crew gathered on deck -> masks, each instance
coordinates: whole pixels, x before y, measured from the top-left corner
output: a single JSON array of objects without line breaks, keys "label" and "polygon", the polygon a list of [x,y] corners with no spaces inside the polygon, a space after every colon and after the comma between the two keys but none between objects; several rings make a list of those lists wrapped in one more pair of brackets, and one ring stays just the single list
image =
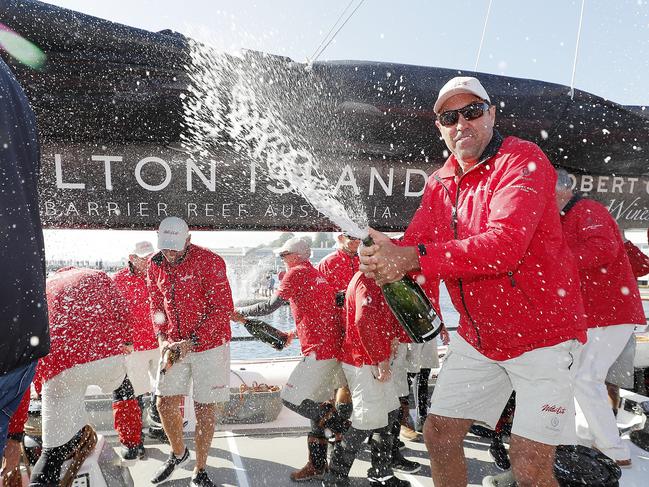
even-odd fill
[{"label": "crew gathered on deck", "polygon": [[[468,485],[463,439],[475,421],[495,429],[504,408],[513,415],[510,440],[511,478],[520,487],[558,487],[553,468],[556,447],[578,436],[622,467],[631,467],[631,453],[620,435],[607,398],[606,381],[621,369],[628,380],[633,372],[633,326],[647,324],[632,264],[617,224],[604,206],[573,192],[569,173],[555,168],[536,144],[495,131],[496,109],[479,79],[454,77],[442,87],[435,102],[436,126],[451,153],[443,166],[428,178],[422,200],[403,236],[397,240],[370,228],[373,245],[362,246],[357,235],[338,234],[338,249],[313,267],[309,242],[299,237],[289,238],[275,251],[286,267],[277,288],[271,273],[261,302],[235,309],[223,259],[212,251],[192,244],[187,221],[173,215],[159,222],[157,253],[150,242],[140,242],[129,255],[127,267],[112,277],[98,270],[63,268],[48,279],[46,289],[51,354],[44,356],[49,344],[43,321],[46,306],[23,310],[33,319],[27,328],[33,335],[28,347],[23,336],[10,337],[22,346],[19,356],[4,356],[0,385],[7,383],[12,397],[2,397],[0,452],[10,429],[4,483],[17,482],[19,449],[31,394],[26,385],[34,373],[34,360],[40,356],[33,386],[42,396],[43,452],[32,473],[30,486],[68,486],[97,443],[97,434],[87,422],[83,398],[89,384],[113,393],[113,407],[123,460],[134,461],[145,457],[142,429],[142,394],[152,394],[171,452],[150,481],[161,484],[191,459],[183,435],[182,397],[192,394],[196,419],[196,459],[190,485],[204,487],[215,486],[206,469],[219,404],[229,401],[231,323],[270,314],[288,303],[296,326],[287,339],[299,338],[302,356],[281,391],[285,407],[310,420],[307,464],[289,475],[293,482],[316,480],[326,487],[348,487],[350,470],[364,441],[371,446],[371,466],[366,475],[371,485],[407,487],[411,484],[394,473],[415,473],[422,465],[404,458],[398,438],[402,424],[416,441],[422,426],[434,483],[437,487],[462,487]],[[439,286],[443,280],[460,318],[457,334],[450,343],[447,329],[442,328],[443,343],[449,346],[427,410],[428,375],[439,366],[436,343],[414,344],[383,298],[381,286],[408,275],[416,281],[439,313]],[[419,374],[418,424],[411,423],[408,373]],[[40,282],[39,252],[29,261],[36,280]],[[574,424],[579,409],[588,424]],[[71,457],[71,466],[62,474],[62,463]],[[39,225],[34,222],[35,240],[40,241]],[[501,442],[505,468],[510,464]]]}]

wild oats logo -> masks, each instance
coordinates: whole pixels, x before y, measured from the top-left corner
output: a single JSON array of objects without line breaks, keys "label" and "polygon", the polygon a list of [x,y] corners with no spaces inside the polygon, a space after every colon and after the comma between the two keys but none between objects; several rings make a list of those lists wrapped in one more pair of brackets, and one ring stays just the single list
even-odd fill
[{"label": "wild oats logo", "polygon": [[542,412],[547,412],[554,413],[558,415],[562,415],[566,413],[566,408],[561,406],[545,404],[541,407]]}]

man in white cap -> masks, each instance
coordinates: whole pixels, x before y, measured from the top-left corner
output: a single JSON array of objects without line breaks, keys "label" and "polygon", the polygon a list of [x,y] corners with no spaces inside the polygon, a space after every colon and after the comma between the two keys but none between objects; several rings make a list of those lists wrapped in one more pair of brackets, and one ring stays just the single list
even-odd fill
[{"label": "man in white cap", "polygon": [[482,84],[474,77],[455,77],[443,86],[434,105],[437,127],[451,154],[443,166],[429,177],[422,200],[404,236],[403,245],[397,246],[386,236],[371,229],[374,245],[361,250],[361,270],[381,284],[396,281],[409,272],[419,272],[425,281],[443,279],[460,317],[458,336],[452,343],[435,387],[424,430],[435,485],[447,487],[466,486],[467,476],[462,441],[473,421],[481,421],[494,427],[513,389],[517,401],[510,446],[512,470],[518,486],[557,487],[553,472],[554,451],[574,417],[573,363],[586,336],[584,313],[577,269],[562,232],[554,192],[556,174],[550,162],[537,145],[511,136],[504,138],[494,129],[496,110]]},{"label": "man in white cap", "polygon": [[116,273],[112,279],[127,305],[127,318],[133,341],[129,345],[129,353],[126,358],[127,376],[119,388],[113,391],[113,408],[115,425],[122,447],[120,454],[124,460],[135,460],[144,456],[141,409],[139,398],[144,394],[153,392],[160,354],[150,314],[149,295],[146,283],[146,270],[149,258],[154,252],[154,248],[150,241],[137,242],[128,259],[127,266]]},{"label": "man in white cap", "polygon": [[305,481],[322,477],[326,470],[327,462],[327,441],[324,430],[329,429],[335,433],[342,433],[347,427],[346,420],[329,400],[337,388],[347,385],[338,359],[343,333],[340,314],[335,305],[335,292],[326,279],[310,262],[311,248],[305,240],[296,237],[288,240],[276,252],[284,262],[287,271],[278,288],[268,301],[237,309],[232,319],[242,321],[248,316],[260,316],[269,314],[283,305],[290,303],[304,359],[295,368],[282,392],[283,403],[290,409],[311,420],[312,430],[307,437],[309,456],[307,464],[301,469],[289,474],[292,481]]},{"label": "man in white cap", "polygon": [[206,487],[214,486],[205,469],[209,449],[213,436],[217,402],[229,401],[230,341],[231,337],[230,316],[233,311],[231,291],[226,275],[226,267],[222,258],[210,250],[191,244],[187,223],[178,217],[168,217],[161,222],[158,231],[158,253],[151,257],[147,271],[147,279],[150,296],[151,316],[163,358],[168,358],[160,370],[157,384],[158,408],[164,429],[169,439],[172,450],[169,457],[152,478],[152,483],[159,483],[169,478],[177,467],[188,463],[190,456],[183,439],[183,420],[180,410],[182,396],[188,395],[191,384],[197,422],[195,434],[196,460],[191,485]]}]

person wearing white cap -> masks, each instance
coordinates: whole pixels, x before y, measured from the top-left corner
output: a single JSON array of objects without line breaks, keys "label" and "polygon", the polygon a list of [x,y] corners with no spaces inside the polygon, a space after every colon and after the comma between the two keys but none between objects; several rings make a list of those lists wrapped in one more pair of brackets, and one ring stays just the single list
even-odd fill
[{"label": "person wearing white cap", "polygon": [[244,321],[245,317],[267,315],[283,305],[289,303],[295,321],[303,358],[293,371],[282,391],[282,400],[286,407],[311,420],[312,430],[307,437],[309,456],[307,464],[301,469],[289,474],[292,481],[304,481],[322,477],[327,467],[327,441],[324,430],[329,429],[335,433],[342,433],[347,427],[346,420],[329,400],[333,397],[335,390],[347,384],[338,357],[342,343],[343,328],[335,301],[335,292],[326,279],[309,261],[311,253],[310,245],[303,239],[296,237],[286,241],[275,253],[281,257],[287,269],[278,289],[268,301],[237,309],[232,318],[236,321]]},{"label": "person wearing white cap", "polygon": [[563,435],[574,427],[574,362],[586,337],[584,313],[577,267],[563,234],[554,195],[556,176],[553,166],[537,145],[511,136],[503,138],[494,128],[497,110],[478,78],[454,77],[443,86],[434,105],[436,126],[451,153],[444,165],[429,177],[421,202],[399,247],[382,233],[370,230],[375,245],[360,248],[361,270],[380,284],[397,281],[406,273],[417,272],[423,284],[444,280],[460,318],[458,334],[451,344],[432,397],[423,433],[430,456],[432,475],[435,485],[447,487],[465,486],[468,480],[462,442],[473,421],[481,421],[494,428],[513,389],[517,400],[510,444],[512,470],[518,486],[558,486],[553,471],[555,446],[568,439]]},{"label": "person wearing white cap", "polygon": [[132,334],[132,340],[126,360],[127,376],[119,388],[113,391],[113,408],[115,425],[122,447],[120,454],[124,460],[134,460],[144,457],[145,452],[143,444],[141,408],[139,398],[144,394],[153,392],[160,354],[150,314],[149,295],[146,283],[146,271],[148,259],[154,252],[154,248],[150,241],[142,241],[136,243],[128,258],[127,266],[116,273],[113,278],[116,287],[126,302],[128,324]]},{"label": "person wearing white cap", "polygon": [[233,309],[231,290],[227,279],[225,263],[221,257],[207,249],[191,244],[187,222],[177,217],[167,217],[160,223],[158,231],[158,253],[151,257],[147,270],[147,280],[150,296],[151,316],[160,347],[162,362],[156,387],[160,417],[172,450],[169,457],[152,478],[151,483],[160,483],[169,478],[176,468],[187,463],[191,457],[183,439],[183,420],[180,408],[182,397],[189,394],[191,384],[197,423],[195,432],[196,460],[191,482],[192,486],[210,487],[215,485],[209,477],[205,468],[215,425],[216,403],[229,401],[230,342],[231,338],[230,319]]}]

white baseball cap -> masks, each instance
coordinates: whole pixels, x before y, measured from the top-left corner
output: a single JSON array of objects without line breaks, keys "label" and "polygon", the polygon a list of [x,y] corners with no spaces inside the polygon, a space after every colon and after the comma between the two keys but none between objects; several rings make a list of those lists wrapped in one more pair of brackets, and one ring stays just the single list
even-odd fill
[{"label": "white baseball cap", "polygon": [[280,248],[275,250],[275,254],[280,256],[284,254],[292,253],[308,259],[311,255],[311,251],[310,246],[308,242],[298,237],[294,237],[287,240]]},{"label": "white baseball cap", "polygon": [[189,232],[188,225],[183,219],[176,217],[168,217],[161,221],[158,230],[158,248],[161,250],[171,250],[180,251],[184,249]]},{"label": "white baseball cap", "polygon": [[438,113],[446,101],[453,96],[462,93],[467,93],[472,94],[490,103],[490,99],[486,91],[477,78],[471,77],[454,77],[445,84],[440,91],[437,100],[434,105],[434,112]]},{"label": "white baseball cap", "polygon": [[152,243],[148,241],[141,241],[136,243],[134,248],[131,253],[140,257],[144,257],[150,254],[154,253],[155,250]]}]

